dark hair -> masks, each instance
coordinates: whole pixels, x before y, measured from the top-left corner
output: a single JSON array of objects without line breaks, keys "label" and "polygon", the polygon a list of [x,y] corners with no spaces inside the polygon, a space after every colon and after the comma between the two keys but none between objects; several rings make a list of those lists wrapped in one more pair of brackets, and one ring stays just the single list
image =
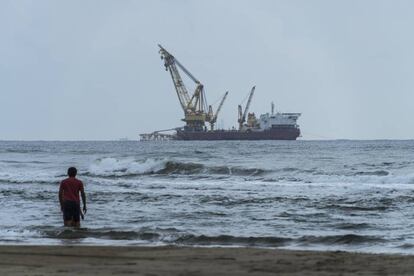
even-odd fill
[{"label": "dark hair", "polygon": [[77,173],[77,169],[75,167],[72,167],[68,168],[68,169],[67,173],[69,177],[75,177]]}]

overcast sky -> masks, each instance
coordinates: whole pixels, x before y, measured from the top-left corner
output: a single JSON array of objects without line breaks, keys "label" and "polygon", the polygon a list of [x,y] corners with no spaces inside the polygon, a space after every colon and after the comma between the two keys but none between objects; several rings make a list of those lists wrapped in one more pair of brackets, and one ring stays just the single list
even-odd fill
[{"label": "overcast sky", "polygon": [[270,112],[270,102],[275,101],[277,111],[303,113],[299,121],[304,139],[414,139],[414,15],[414,1],[351,0],[343,1],[287,1],[195,1],[185,0],[111,1],[95,0],[47,1],[1,0],[0,6],[0,139],[51,140],[138,138],[138,134],[183,125],[180,120],[183,116],[169,73],[165,71],[159,56],[157,44],[161,44],[177,57],[204,85],[209,104],[214,104],[228,89],[229,95],[218,120],[219,126],[229,127],[237,123],[237,106],[246,96],[252,86],[257,85],[251,108],[256,114]]}]

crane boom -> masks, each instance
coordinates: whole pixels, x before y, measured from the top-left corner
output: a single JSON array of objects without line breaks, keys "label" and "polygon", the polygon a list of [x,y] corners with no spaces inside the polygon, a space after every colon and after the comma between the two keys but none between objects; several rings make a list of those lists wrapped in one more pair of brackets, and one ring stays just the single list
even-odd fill
[{"label": "crane boom", "polygon": [[229,92],[227,90],[223,97],[217,109],[213,118],[215,122],[217,119],[217,117],[224,103],[224,102],[226,99]]},{"label": "crane boom", "polygon": [[[210,120],[210,118],[206,112],[207,107],[207,103],[204,91],[204,87],[202,83],[183,66],[178,60],[159,44],[158,45],[160,49],[159,51],[164,62],[165,69],[170,72],[179,101],[184,113],[184,120],[186,123],[185,129],[193,131],[200,131],[205,129],[205,122]],[[186,74],[196,85],[195,91],[190,95],[182,79],[178,68]]]},{"label": "crane boom", "polygon": [[243,118],[245,119],[251,103],[252,98],[254,94],[255,88],[255,86],[253,86],[250,93],[245,109],[243,114]]},{"label": "crane boom", "polygon": [[249,95],[248,100],[246,104],[246,106],[242,115],[242,111],[242,109],[240,105],[239,106],[239,129],[241,130],[246,119],[246,116],[250,106],[252,98],[254,94],[255,88],[255,86],[253,86]]},{"label": "crane boom", "polygon": [[184,113],[187,109],[190,102],[190,96],[178,71],[176,64],[178,64],[177,61],[174,56],[170,54],[167,50],[160,45],[158,45],[160,48],[161,59],[163,59],[165,68],[169,71],[174,84],[175,89],[181,105],[184,111]]},{"label": "crane boom", "polygon": [[226,92],[221,100],[217,109],[215,113],[213,114],[211,105],[210,107],[209,105],[209,113],[212,118],[211,117],[210,121],[211,130],[214,130],[214,124],[216,123],[218,115],[226,99],[229,92],[227,90]]}]

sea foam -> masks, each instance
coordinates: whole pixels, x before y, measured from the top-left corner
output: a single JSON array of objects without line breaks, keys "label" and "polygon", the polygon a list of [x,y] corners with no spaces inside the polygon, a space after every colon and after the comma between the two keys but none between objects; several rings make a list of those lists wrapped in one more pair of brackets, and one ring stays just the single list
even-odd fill
[{"label": "sea foam", "polygon": [[167,161],[166,160],[148,159],[141,161],[135,160],[130,158],[124,159],[120,159],[109,157],[107,158],[100,159],[91,164],[88,170],[89,174],[97,176],[122,176],[131,175],[146,174],[156,172],[164,168]]}]

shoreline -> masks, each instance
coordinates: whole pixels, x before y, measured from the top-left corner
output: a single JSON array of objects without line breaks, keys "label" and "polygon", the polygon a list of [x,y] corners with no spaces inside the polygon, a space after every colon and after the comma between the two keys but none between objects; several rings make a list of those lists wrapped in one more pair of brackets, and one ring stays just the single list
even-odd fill
[{"label": "shoreline", "polygon": [[164,246],[157,247],[137,246],[105,246],[71,245],[0,245],[0,275],[7,275],[139,275],[276,275],[380,275],[414,275],[414,255],[386,254],[355,253],[339,251],[303,251],[279,249],[204,247],[186,247]]}]

